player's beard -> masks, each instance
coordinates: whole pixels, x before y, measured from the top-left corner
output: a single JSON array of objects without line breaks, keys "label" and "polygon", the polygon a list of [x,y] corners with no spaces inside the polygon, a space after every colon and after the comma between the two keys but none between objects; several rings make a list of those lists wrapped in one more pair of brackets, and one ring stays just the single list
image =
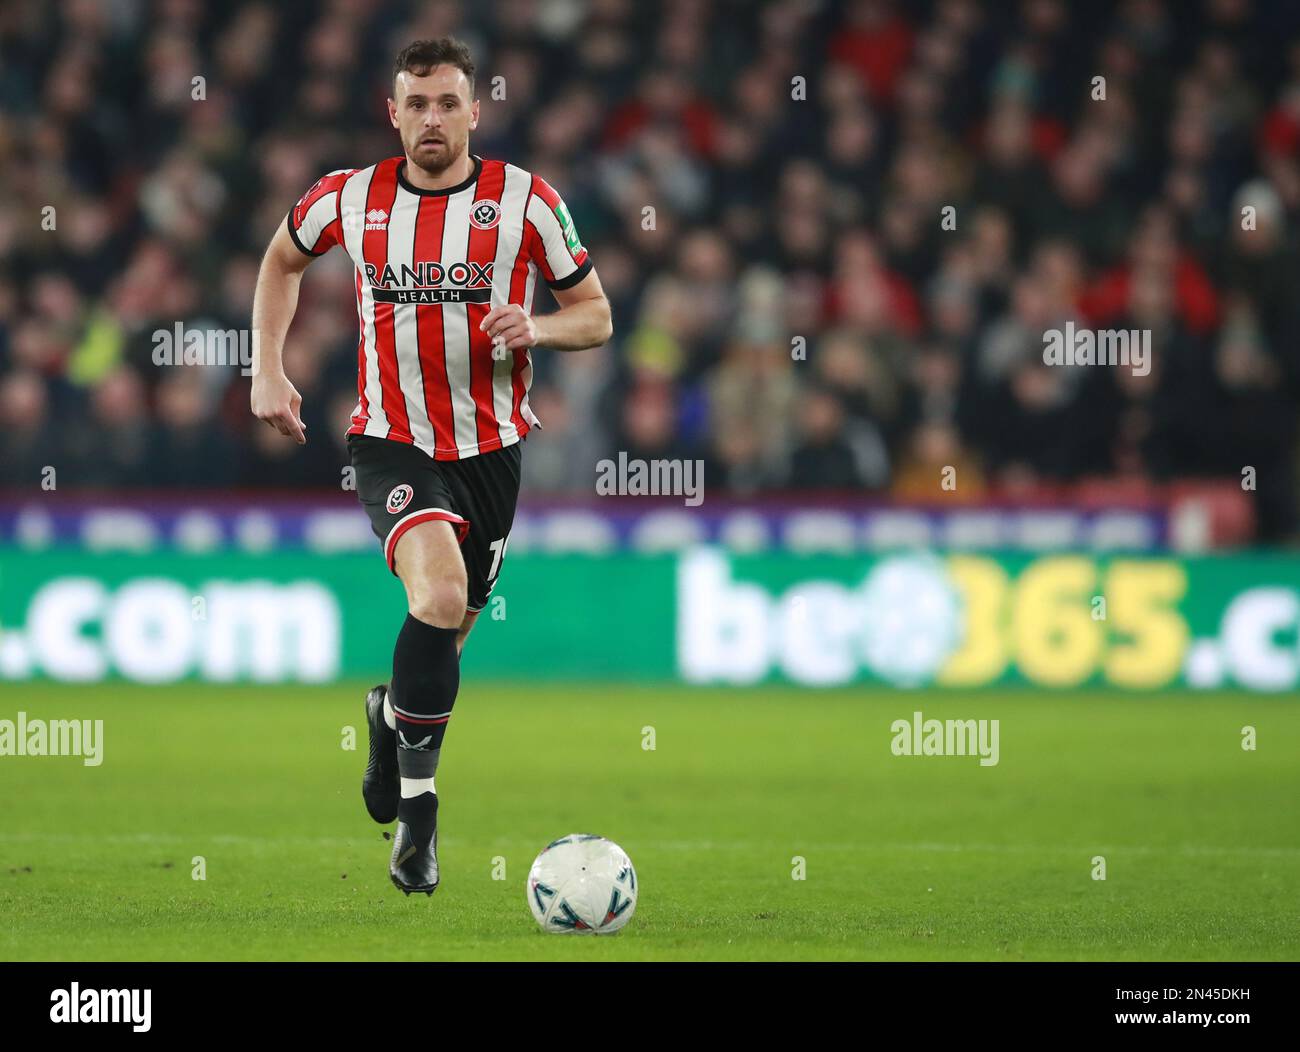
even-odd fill
[{"label": "player's beard", "polygon": [[442,145],[432,149],[421,146],[421,135],[408,151],[408,159],[423,171],[432,176],[439,176],[460,159],[467,146],[467,140],[453,141],[445,138]]}]

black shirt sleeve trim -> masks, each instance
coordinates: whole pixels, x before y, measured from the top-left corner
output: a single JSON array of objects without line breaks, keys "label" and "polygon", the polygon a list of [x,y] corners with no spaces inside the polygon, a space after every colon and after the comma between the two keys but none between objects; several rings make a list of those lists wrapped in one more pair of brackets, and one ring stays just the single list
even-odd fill
[{"label": "black shirt sleeve trim", "polygon": [[563,290],[573,287],[585,278],[593,268],[593,263],[589,254],[587,259],[571,274],[564,278],[548,282],[548,286],[554,290]]},{"label": "black shirt sleeve trim", "polygon": [[308,256],[314,258],[323,254],[323,252],[314,252],[308,249],[300,239],[298,234],[293,225],[293,210],[291,209],[286,217],[286,225],[291,238],[296,247],[303,253]]}]

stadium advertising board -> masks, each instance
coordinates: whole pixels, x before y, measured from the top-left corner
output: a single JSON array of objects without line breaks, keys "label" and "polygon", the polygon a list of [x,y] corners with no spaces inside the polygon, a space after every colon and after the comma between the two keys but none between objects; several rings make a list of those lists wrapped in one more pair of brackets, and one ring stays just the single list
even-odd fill
[{"label": "stadium advertising board", "polygon": [[[684,681],[706,684],[785,682],[814,687],[876,682],[902,687],[1091,686],[1138,690],[1180,687],[1287,691],[1300,687],[1300,559],[1282,554],[1183,558],[899,553],[878,557],[732,555],[719,548],[697,548],[681,555],[523,555],[513,558],[507,583],[493,596],[465,659],[465,674],[506,678]],[[55,550],[34,559],[8,551],[0,562],[0,679],[258,682],[327,682],[346,677],[379,678],[388,663],[399,586],[395,580],[375,588],[371,555],[99,555]]]}]

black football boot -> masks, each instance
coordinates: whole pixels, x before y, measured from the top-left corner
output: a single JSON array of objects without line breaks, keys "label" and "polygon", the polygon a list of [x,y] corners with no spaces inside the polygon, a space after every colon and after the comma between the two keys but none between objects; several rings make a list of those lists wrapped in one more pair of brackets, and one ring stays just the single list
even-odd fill
[{"label": "black football boot", "polygon": [[388,687],[385,683],[371,689],[366,697],[365,706],[369,735],[369,757],[362,784],[362,794],[368,814],[378,823],[389,824],[397,818],[400,794],[400,787],[396,732],[388,727],[383,712]]},{"label": "black football boot", "polygon": [[394,885],[407,894],[421,891],[430,896],[439,884],[439,869],[437,857],[437,796],[429,793],[432,798],[432,822],[427,837],[422,837],[411,829],[405,821],[399,821],[390,862],[390,875]]}]

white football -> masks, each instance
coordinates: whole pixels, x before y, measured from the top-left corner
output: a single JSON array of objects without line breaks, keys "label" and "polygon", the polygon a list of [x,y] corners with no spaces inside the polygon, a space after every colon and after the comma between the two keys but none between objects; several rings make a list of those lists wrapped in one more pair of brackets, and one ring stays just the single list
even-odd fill
[{"label": "white football", "polygon": [[613,933],[625,926],[634,913],[637,895],[636,875],[630,858],[617,844],[603,837],[591,834],[571,834],[549,843],[537,857],[530,870],[527,882],[527,900],[534,917],[543,931],[555,933]]}]

